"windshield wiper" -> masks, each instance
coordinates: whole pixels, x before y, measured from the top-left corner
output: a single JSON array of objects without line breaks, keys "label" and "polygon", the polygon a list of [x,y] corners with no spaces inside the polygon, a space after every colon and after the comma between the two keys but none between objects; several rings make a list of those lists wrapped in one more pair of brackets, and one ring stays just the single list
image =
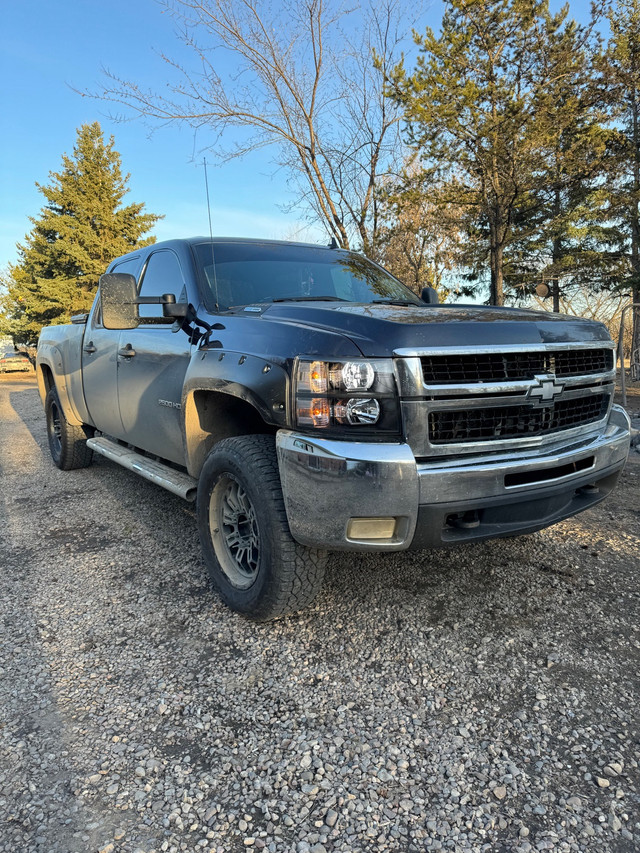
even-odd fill
[{"label": "windshield wiper", "polygon": [[270,300],[275,303],[285,302],[322,301],[349,301],[339,297],[327,295],[323,296],[298,296],[280,297]]},{"label": "windshield wiper", "polygon": [[387,298],[389,299],[378,299],[372,300],[370,304],[376,304],[395,305],[411,307],[422,307],[422,304],[407,300],[397,299]]}]

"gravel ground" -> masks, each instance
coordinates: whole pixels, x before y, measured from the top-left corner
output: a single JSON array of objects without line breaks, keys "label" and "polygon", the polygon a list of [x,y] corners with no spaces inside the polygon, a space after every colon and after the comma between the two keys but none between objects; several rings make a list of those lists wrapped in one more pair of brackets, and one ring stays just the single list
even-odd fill
[{"label": "gravel ground", "polygon": [[640,627],[640,453],[633,452],[615,497],[581,516],[535,535],[446,552],[332,557],[325,589],[309,611],[274,624],[256,625],[224,609],[209,587],[199,553],[192,507],[99,457],[88,470],[60,473],[50,461],[41,406],[32,377],[0,377],[1,558],[0,608],[0,845],[1,853],[103,853],[167,851],[425,851],[637,851],[640,847]]}]

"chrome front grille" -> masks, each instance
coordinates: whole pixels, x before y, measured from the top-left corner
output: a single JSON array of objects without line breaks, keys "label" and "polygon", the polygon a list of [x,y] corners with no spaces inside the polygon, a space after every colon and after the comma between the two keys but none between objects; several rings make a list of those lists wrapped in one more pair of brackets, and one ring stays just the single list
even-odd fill
[{"label": "chrome front grille", "polygon": [[596,422],[605,417],[609,406],[610,394],[594,394],[589,396],[562,400],[544,407],[534,407],[530,405],[484,407],[477,409],[450,409],[429,412],[429,436],[433,444],[451,444],[539,436],[553,433],[563,430]]},{"label": "chrome front grille", "polygon": [[498,451],[557,442],[596,434],[605,422],[613,401],[615,370],[613,344],[599,342],[591,344],[517,345],[481,348],[463,347],[450,350],[396,351],[396,362],[406,437],[417,457],[425,457]]},{"label": "chrome front grille", "polygon": [[487,353],[421,356],[423,379],[426,385],[437,384],[498,382],[508,380],[520,380],[531,379],[538,374],[553,374],[558,378],[604,373],[613,369],[613,350],[600,348],[569,350],[553,350],[538,352]]}]

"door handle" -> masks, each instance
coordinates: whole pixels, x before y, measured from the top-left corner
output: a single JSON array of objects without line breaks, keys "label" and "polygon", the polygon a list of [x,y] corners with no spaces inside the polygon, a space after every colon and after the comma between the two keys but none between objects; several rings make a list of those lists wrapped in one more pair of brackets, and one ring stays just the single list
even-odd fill
[{"label": "door handle", "polygon": [[83,348],[84,352],[88,354],[92,354],[96,352],[98,350],[95,346],[92,341],[89,341]]},{"label": "door handle", "polygon": [[128,359],[133,357],[137,354],[130,343],[124,346],[118,350],[118,355]]}]

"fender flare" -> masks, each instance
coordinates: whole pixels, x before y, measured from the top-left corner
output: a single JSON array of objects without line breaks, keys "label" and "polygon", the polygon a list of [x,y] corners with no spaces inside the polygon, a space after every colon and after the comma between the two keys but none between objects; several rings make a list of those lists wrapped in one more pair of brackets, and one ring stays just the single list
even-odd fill
[{"label": "fender flare", "polygon": [[[218,440],[249,432],[274,432],[287,425],[289,405],[289,377],[283,367],[260,357],[212,350],[204,352],[192,361],[185,379],[182,398],[182,423],[186,465],[191,476],[198,477],[205,458],[210,449]],[[224,403],[218,419],[216,411],[208,411],[198,403],[209,393]],[[248,418],[248,429],[234,429],[238,418]]]},{"label": "fender flare", "polygon": [[[63,358],[61,350],[53,344],[47,343],[42,343],[38,346],[36,366],[36,373],[38,388],[43,406],[50,388],[55,386],[63,413],[68,422],[76,426],[82,426],[86,422],[81,416],[72,399],[63,365]],[[51,373],[51,382],[47,381],[44,367]]]}]

